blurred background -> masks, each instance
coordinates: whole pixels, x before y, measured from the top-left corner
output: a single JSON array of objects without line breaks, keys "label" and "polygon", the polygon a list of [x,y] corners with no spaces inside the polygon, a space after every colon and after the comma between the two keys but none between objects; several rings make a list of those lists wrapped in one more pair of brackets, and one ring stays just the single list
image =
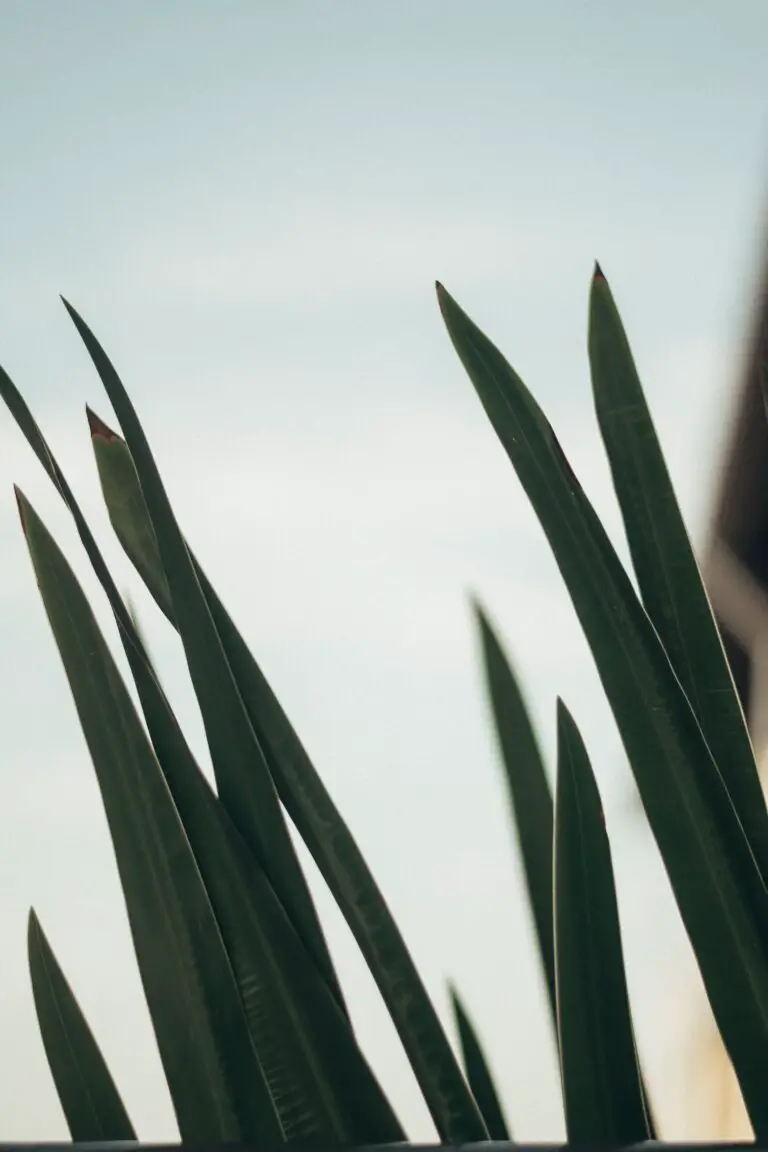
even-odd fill
[{"label": "blurred background", "polygon": [[[614,855],[630,990],[652,1098],[666,1139],[738,1136],[745,1124],[678,916],[586,645],[543,537],[443,330],[432,288],[437,276],[506,354],[542,403],[624,558],[628,556],[590,401],[585,314],[593,260],[599,258],[622,312],[677,489],[728,643],[760,752],[768,740],[768,667],[765,436],[757,394],[768,178],[765,0],[641,4],[430,0],[249,2],[4,0],[0,13],[0,361],[28,400],[141,618],[170,695],[205,761],[204,738],[178,645],[112,540],[100,500],[84,415],[85,401],[110,420],[97,380],[57,295],[64,292],[102,339],[136,402],[185,532],[264,668],[370,862],[448,1027],[447,978],[457,981],[489,1051],[517,1139],[554,1141],[564,1135],[554,1048],[467,601],[475,591],[495,618],[522,679],[551,762],[556,694],[562,694],[585,735],[603,794]],[[177,1137],[143,999],[99,792],[18,527],[11,482],[19,482],[68,553],[116,650],[114,628],[65,512],[9,416],[0,411],[0,1110],[3,1140],[67,1138],[39,1039],[26,966],[25,916],[33,903],[113,1070],[143,1140]],[[435,1135],[393,1030],[346,928],[309,867],[361,1040],[413,1139]]]}]

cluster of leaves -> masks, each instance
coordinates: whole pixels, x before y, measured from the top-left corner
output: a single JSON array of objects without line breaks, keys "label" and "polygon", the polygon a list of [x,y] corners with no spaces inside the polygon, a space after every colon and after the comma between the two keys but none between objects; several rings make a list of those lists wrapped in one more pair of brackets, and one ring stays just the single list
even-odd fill
[{"label": "cluster of leaves", "polygon": [[[288,813],[347,920],[383,996],[440,1135],[446,1144],[509,1138],[509,1131],[475,1030],[455,990],[452,994],[464,1065],[458,1063],[389,909],[357,845],[252,654],[183,537],[135,410],[107,355],[81,317],[67,305],[117,416],[122,437],[89,410],[89,425],[108,514],[122,546],[182,642],[205,727],[217,787],[204,777],[163,691],[129,607],[121,597],[66,479],[16,387],[0,368],[0,393],[71,513],[88,557],[111,605],[143,715],[139,716],[72,569],[28,500],[17,492],[22,523],[38,584],[92,758],[107,815],[139,968],[183,1142],[375,1144],[405,1141],[402,1126],[358,1044],[320,921],[285,822]],[[598,268],[591,290],[589,352],[596,410],[625,524],[639,598],[539,406],[507,362],[439,284],[438,298],[449,335],[543,526],[589,643],[756,1133],[768,1138],[768,1103],[762,1074],[768,1047],[768,816],[742,712],[616,307]],[[557,701],[557,783],[553,798],[521,691],[487,617],[477,606],[485,664],[559,1051],[567,1131],[572,1142],[634,1143],[654,1134],[633,1038],[609,845],[598,791],[583,740],[563,702]],[[32,983],[44,1046],[71,1133],[75,1140],[134,1140],[134,1130],[94,1038],[33,912],[28,939]]]}]

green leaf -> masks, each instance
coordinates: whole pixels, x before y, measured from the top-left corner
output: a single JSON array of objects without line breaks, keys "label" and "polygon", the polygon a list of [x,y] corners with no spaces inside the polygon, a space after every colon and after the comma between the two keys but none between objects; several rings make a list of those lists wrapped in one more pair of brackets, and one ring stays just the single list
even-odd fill
[{"label": "green leaf", "polygon": [[0,390],[24,433],[72,512],[81,539],[113,609],[159,761],[202,873],[235,973],[250,1031],[288,1140],[326,1139],[332,1142],[385,1143],[403,1139],[402,1129],[354,1039],[349,1022],[336,1001],[329,1007],[329,989],[297,941],[273,892],[196,763],[152,669],[131,610],[123,603],[78,505],[52,453],[13,383],[0,371]]},{"label": "green leaf", "polygon": [[241,835],[262,864],[278,896],[329,984],[336,985],[339,1001],[341,993],[318,916],[286,825],[262,749],[245,709],[155,463],[138,417],[114,368],[95,336],[70,304],[64,302],[96,368],[126,436],[153,527],[195,693],[201,711],[220,798]]},{"label": "green leaf", "polygon": [[558,767],[555,830],[554,903],[559,1045],[568,1139],[570,1143],[621,1146],[650,1138],[639,1077],[627,991],[610,849],[598,790],[580,733],[562,701],[558,700]]},{"label": "green leaf", "polygon": [[161,610],[175,628],[176,622],[171,596],[156,537],[132,457],[125,449],[125,442],[102,421],[87,405],[86,410],[99,477],[109,517],[114,529],[119,532],[125,550]]},{"label": "green leaf", "polygon": [[[525,874],[527,891],[533,914],[541,962],[545,977],[553,1023],[557,1031],[552,895],[553,881],[552,851],[554,832],[554,804],[539,745],[518,680],[487,615],[479,604],[474,603],[482,642],[486,674],[495,725],[503,758],[509,793]],[[651,1138],[655,1139],[655,1128],[642,1077],[641,1084]]]},{"label": "green leaf", "polygon": [[552,796],[538,742],[519,684],[487,616],[479,604],[474,605],[481,638],[487,683],[495,726],[502,755],[510,802],[518,840],[542,967],[546,983],[552,1017],[556,1022],[556,1007],[552,907],[553,876],[552,869],[552,853],[554,821]]},{"label": "green leaf", "polygon": [[112,838],[141,975],[182,1138],[186,1142],[248,1141],[279,1144],[284,1138],[249,1033],[238,990],[210,902],[178,814],[157,761],[82,590],[56,544],[26,499],[18,492],[21,517],[42,598],[66,672],[96,772]]},{"label": "green leaf", "polygon": [[453,1011],[460,1042],[464,1065],[470,1087],[481,1111],[491,1140],[498,1141],[510,1141],[511,1138],[491,1072],[474,1026],[455,988],[451,986],[450,994]]},{"label": "green leaf", "polygon": [[670,878],[684,924],[692,942],[721,1034],[735,1066],[753,1127],[760,1140],[768,1134],[768,1104],[761,1069],[768,1042],[768,975],[764,948],[767,902],[765,889],[727,791],[679,681],[599,521],[568,464],[553,431],[536,402],[504,358],[440,285],[439,303],[454,346],[542,524],[589,643],[630,762],[647,815]]},{"label": "green leaf", "polygon": [[[390,912],[356,844],[262,672],[191,551],[192,562],[239,691],[267,761],[281,799],[342,910],[384,998],[442,1139],[455,1142],[483,1139],[487,1132],[438,1018]],[[134,541],[148,535],[146,526],[130,524],[129,517],[150,515],[136,498],[113,499],[117,480],[134,488],[139,482],[122,461],[116,462],[121,452],[131,460],[127,444],[97,418],[92,426],[102,486],[115,532],[130,559],[134,561]],[[148,571],[147,587],[157,597],[163,585],[163,573]]]},{"label": "green leaf", "polygon": [[28,925],[28,956],[35,1006],[45,1052],[73,1142],[102,1141],[136,1141],[136,1135],[114,1082],[95,1039],[34,912],[30,910]]},{"label": "green leaf", "polygon": [[246,847],[219,801],[211,796],[217,818],[214,822],[198,775],[174,775],[172,791],[201,868],[240,990],[250,1031],[288,1142],[321,1142],[330,1145],[383,1144],[405,1140],[404,1133],[356,1041],[348,1021],[286,915],[262,869]]},{"label": "green leaf", "polygon": [[706,590],[678,505],[622,322],[607,282],[597,266],[593,279],[590,300],[589,351],[595,407],[609,461],[642,600],[687,696],[729,792],[764,878],[768,876],[768,813],[744,716]]}]

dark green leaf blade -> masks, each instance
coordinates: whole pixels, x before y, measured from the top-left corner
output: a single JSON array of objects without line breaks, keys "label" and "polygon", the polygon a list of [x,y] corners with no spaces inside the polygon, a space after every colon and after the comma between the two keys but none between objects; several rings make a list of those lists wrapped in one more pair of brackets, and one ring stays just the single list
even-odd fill
[{"label": "dark green leaf blade", "polygon": [[590,295],[589,352],[595,408],[623,518],[626,535],[643,603],[684,689],[728,789],[763,876],[768,878],[768,813],[744,716],[708,597],[673,488],[619,312],[605,277],[597,266]]},{"label": "dark green leaf blade", "polygon": [[404,1139],[399,1122],[355,1041],[347,1019],[288,924],[273,891],[196,764],[154,672],[132,610],[124,605],[77,503],[55,459],[15,386],[0,372],[0,389],[19,425],[57,487],[72,514],[84,546],[113,609],[159,760],[205,882],[234,969],[250,1031],[287,1138],[296,1142],[390,1143]]},{"label": "dark green leaf blade", "polygon": [[556,1021],[556,1008],[552,908],[552,853],[554,821],[552,796],[537,738],[517,679],[486,614],[477,602],[475,609],[482,645],[487,684],[495,726],[504,766],[511,809],[515,825],[552,1017]]},{"label": "dark green leaf blade", "polygon": [[329,983],[336,986],[337,999],[343,998],[313,901],[291,841],[262,750],[242,702],[151,451],[134,408],[114,368],[95,336],[70,304],[64,302],[106,390],[128,442],[154,531],[194,689],[203,719],[220,797],[236,826],[264,867],[280,900]]},{"label": "dark green leaf blade", "polygon": [[247,1027],[242,1005],[216,920],[177,811],[146,736],[79,584],[46,528],[24,497],[18,493],[22,521],[42,598],[61,655],[96,772],[111,833],[141,975],[182,1138],[186,1142],[250,1141],[267,1144],[280,1144],[284,1138]]},{"label": "dark green leaf blade", "polygon": [[160,609],[175,628],[176,623],[170,590],[161,558],[156,536],[132,457],[125,449],[125,442],[87,405],[86,411],[99,478],[111,524],[120,538],[123,547]]},{"label": "dark green leaf blade", "polygon": [[[483,1139],[487,1132],[438,1018],[392,916],[354,840],[270,686],[191,551],[192,561],[238,688],[265,755],[281,800],[314,858],[348,922],[389,1009],[442,1140],[454,1142]],[[118,483],[137,484],[123,461],[113,465],[120,451],[132,460],[126,442],[96,417],[91,426],[94,440],[98,440],[97,461],[100,476],[114,468],[111,482],[101,484],[115,531],[130,560],[135,562],[133,541],[146,535],[146,527],[127,523],[128,516],[150,515],[137,499],[111,499]],[[149,572],[147,586],[157,598],[164,583],[163,572]]]},{"label": "dark green leaf blade", "polygon": [[[554,832],[554,804],[537,737],[517,678],[498,637],[482,607],[476,602],[475,607],[482,643],[487,682],[525,873],[527,891],[533,914],[542,967],[545,977],[553,1023],[557,1031],[552,897],[553,887],[552,851]],[[651,1139],[655,1139],[655,1128],[642,1075],[641,1082]]]},{"label": "dark green leaf blade", "polygon": [[35,1005],[44,1048],[72,1140],[76,1142],[101,1141],[136,1141],[136,1136],[126,1110],[96,1041],[33,910],[30,910],[28,925],[28,958]]},{"label": "dark green leaf blade", "polygon": [[558,700],[558,765],[554,860],[554,904],[559,1044],[568,1142],[600,1146],[632,1144],[650,1138],[638,1071],[625,976],[611,856],[598,789],[580,733],[562,701]]},{"label": "dark green leaf blade", "polygon": [[[234,831],[234,861],[223,845],[207,868],[225,940],[238,973],[242,973],[241,987],[252,1034],[289,1141],[348,1146],[387,1144],[405,1142],[405,1134],[356,1041],[348,1021],[294,929],[257,862]],[[228,817],[219,804],[225,829]],[[221,870],[217,880],[214,869],[217,862]]]},{"label": "dark green leaf blade", "polygon": [[451,985],[450,996],[468,1082],[482,1114],[491,1140],[498,1141],[510,1141],[511,1137],[491,1072],[475,1028],[462,1002],[457,990]]},{"label": "dark green leaf blade", "polygon": [[735,1067],[757,1138],[768,1135],[768,1104],[759,1070],[768,1045],[768,976],[763,945],[766,907],[764,888],[728,793],[672,667],[600,523],[574,475],[551,428],[534,399],[500,353],[440,286],[437,293],[451,339],[545,531],[593,654],[687,930],[693,945],[718,1025]]}]

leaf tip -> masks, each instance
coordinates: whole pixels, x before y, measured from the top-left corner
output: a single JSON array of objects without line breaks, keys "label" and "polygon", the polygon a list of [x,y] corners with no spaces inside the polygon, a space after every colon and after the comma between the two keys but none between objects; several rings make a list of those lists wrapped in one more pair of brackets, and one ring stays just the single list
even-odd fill
[{"label": "leaf tip", "polygon": [[27,537],[26,509],[27,503],[23,493],[15,483],[13,487],[21,524],[25,537]]},{"label": "leaf tip", "polygon": [[556,698],[556,720],[558,735],[561,740],[566,735],[569,726],[573,721],[570,713],[562,697],[558,695]]},{"label": "leaf tip", "polygon": [[489,614],[479,597],[474,594],[470,594],[469,599],[470,607],[474,617],[477,626],[485,643],[491,638],[495,638],[493,628]]},{"label": "leaf tip", "polygon": [[38,944],[44,936],[40,922],[34,909],[34,907],[30,906],[27,919],[27,939],[28,949],[32,949],[33,945]]},{"label": "leaf tip", "polygon": [[564,744],[569,744],[578,732],[577,727],[573,716],[562,698],[563,697],[557,696],[556,703],[556,712],[558,741]]},{"label": "leaf tip", "polygon": [[593,282],[605,281],[605,276],[598,261],[596,260],[594,265],[593,278]]},{"label": "leaf tip", "polygon": [[70,318],[79,332],[83,337],[84,331],[87,331],[87,327],[77,311],[71,303],[62,295],[59,296]]},{"label": "leaf tip", "polygon": [[467,599],[471,610],[475,617],[479,618],[484,615],[482,604],[478,595],[470,588],[467,592]]},{"label": "leaf tip", "polygon": [[108,442],[115,442],[120,439],[117,434],[86,404],[86,414],[91,435],[94,438],[99,438]]},{"label": "leaf tip", "polygon": [[445,287],[441,281],[435,281],[438,304],[444,320],[448,325],[449,317],[453,319],[461,310]]}]

